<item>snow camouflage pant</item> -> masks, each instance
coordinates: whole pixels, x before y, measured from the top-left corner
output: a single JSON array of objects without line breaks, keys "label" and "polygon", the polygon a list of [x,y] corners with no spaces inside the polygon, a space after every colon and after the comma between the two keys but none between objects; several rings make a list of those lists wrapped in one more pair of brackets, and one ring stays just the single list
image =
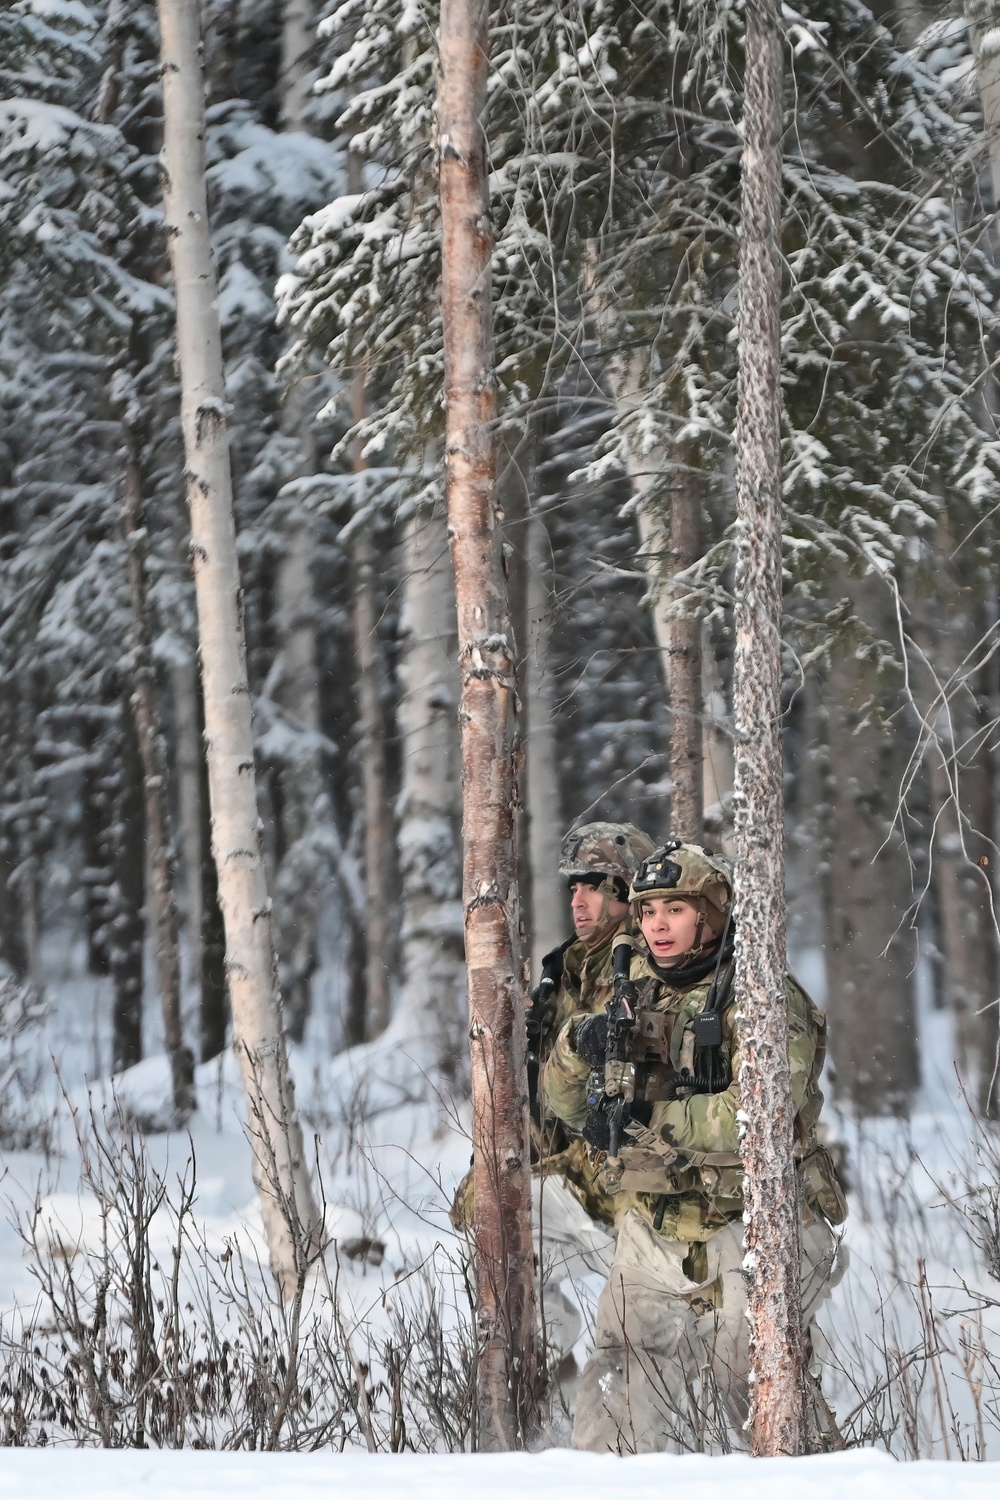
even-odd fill
[{"label": "snow camouflage pant", "polygon": [[615,1240],[611,1230],[590,1216],[564,1177],[555,1174],[544,1177],[533,1176],[531,1182],[533,1223],[536,1236],[540,1235],[541,1300],[544,1312],[545,1336],[550,1349],[561,1359],[571,1354],[582,1330],[582,1318],[575,1298],[566,1294],[563,1283],[578,1283],[583,1277],[597,1275],[603,1279],[610,1274]]},{"label": "snow camouflage pant", "polygon": [[[619,1229],[611,1275],[598,1304],[594,1348],[581,1378],[573,1434],[573,1447],[598,1452],[639,1453],[713,1447],[712,1437],[728,1422],[738,1434],[746,1421],[749,1330],[745,1281],[741,1270],[744,1226],[738,1220],[702,1245],[668,1239],[658,1234],[640,1214],[630,1209]],[[803,1325],[808,1327],[820,1303],[843,1274],[845,1252],[825,1222],[815,1219],[802,1228]],[[698,1281],[685,1274],[684,1261],[697,1264]]]}]

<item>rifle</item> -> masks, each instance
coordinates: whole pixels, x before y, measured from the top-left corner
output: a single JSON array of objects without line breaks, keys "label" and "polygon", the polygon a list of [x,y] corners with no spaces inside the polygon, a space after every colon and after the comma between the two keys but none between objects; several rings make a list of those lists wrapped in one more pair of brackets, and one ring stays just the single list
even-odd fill
[{"label": "rifle", "polygon": [[630,1106],[635,1097],[636,1067],[632,1054],[631,1037],[635,1026],[638,1000],[637,987],[630,976],[633,951],[629,934],[622,934],[614,943],[612,955],[613,993],[607,1007],[608,1018],[605,1061],[603,1106],[609,1113],[609,1147],[603,1170],[604,1181],[608,1192],[613,1194],[620,1189],[623,1168],[619,1154],[623,1134],[630,1117]]},{"label": "rifle", "polygon": [[539,1080],[542,1052],[552,1023],[555,997],[562,979],[565,953],[575,939],[570,938],[558,948],[543,956],[539,983],[531,993],[526,1019],[528,1054],[529,1105],[532,1119],[540,1124]]}]

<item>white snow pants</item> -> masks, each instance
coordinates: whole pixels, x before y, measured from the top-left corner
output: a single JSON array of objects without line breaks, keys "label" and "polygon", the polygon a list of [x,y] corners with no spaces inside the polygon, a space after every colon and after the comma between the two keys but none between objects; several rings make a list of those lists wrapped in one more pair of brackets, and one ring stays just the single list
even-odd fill
[{"label": "white snow pants", "polygon": [[563,1289],[563,1282],[575,1282],[588,1275],[608,1276],[611,1271],[615,1240],[611,1229],[592,1219],[562,1176],[553,1174],[545,1177],[532,1176],[532,1206],[534,1230],[540,1241],[541,1290],[546,1338],[550,1348],[562,1359],[570,1354],[582,1330],[582,1318],[576,1303]]},{"label": "white snow pants", "polygon": [[[573,1433],[573,1447],[598,1452],[636,1453],[717,1447],[712,1438],[730,1423],[738,1434],[746,1418],[749,1344],[746,1285],[742,1271],[744,1227],[737,1220],[706,1243],[708,1266],[705,1281],[691,1282],[682,1267],[691,1245],[661,1237],[641,1215],[630,1209],[619,1228],[611,1275],[598,1304],[594,1349],[581,1376]],[[815,1219],[802,1229],[803,1325],[807,1328],[820,1304],[843,1271],[837,1238],[825,1223]]]}]

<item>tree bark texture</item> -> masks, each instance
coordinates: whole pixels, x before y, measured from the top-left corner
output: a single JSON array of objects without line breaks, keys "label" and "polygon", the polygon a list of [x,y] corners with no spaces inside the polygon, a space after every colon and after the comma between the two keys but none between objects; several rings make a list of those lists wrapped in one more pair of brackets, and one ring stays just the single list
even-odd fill
[{"label": "tree bark texture", "polygon": [[528,516],[525,533],[527,630],[524,684],[527,724],[525,740],[525,787],[528,818],[528,841],[531,876],[531,973],[536,978],[540,974],[542,957],[561,939],[568,922],[566,892],[559,879],[558,869],[562,834],[560,784],[557,754],[553,675],[549,652],[553,603],[551,546],[545,524],[538,516]]},{"label": "tree bark texture", "polygon": [[161,731],[159,707],[148,620],[145,560],[147,537],[142,518],[139,479],[131,453],[126,459],[124,522],[131,615],[130,704],[143,775],[147,859],[151,887],[147,897],[152,920],[156,969],[164,1027],[164,1037],[171,1068],[173,1114],[176,1125],[182,1125],[196,1109],[193,1053],[184,1043],[181,1013],[181,980],[177,911],[174,892],[175,868],[168,809],[166,753]]},{"label": "tree bark texture", "polygon": [[740,1075],[747,1233],[748,1305],[751,1329],[751,1443],[756,1456],[793,1455],[802,1451],[803,1415],[799,1203],[793,1152],[793,1121],[785,996],[785,936],[781,716],[782,526],[780,430],[781,414],[780,359],[781,278],[780,239],[783,56],[779,0],[747,0],[741,204],[742,229],[739,272],[738,345],[736,629],[734,691],[737,934],[736,939],[737,995],[745,1053]]},{"label": "tree bark texture", "polygon": [[254,1171],[273,1271],[287,1295],[293,1291],[306,1259],[314,1252],[319,1230],[288,1066],[272,940],[270,907],[260,846],[250,702],[237,560],[216,275],[209,236],[204,153],[205,107],[197,0],[158,0],[164,103],[164,177],[165,218],[175,287],[182,416],[202,670],[213,845],[226,938],[226,965],[232,1006],[234,1041],[246,1092]]},{"label": "tree bark texture", "polygon": [[516,784],[514,759],[515,661],[496,507],[495,376],[493,368],[491,286],[492,226],[488,208],[486,148],[482,125],[488,58],[488,11],[484,0],[444,0],[441,13],[438,109],[439,184],[442,221],[442,313],[444,341],[447,503],[457,604],[464,843],[463,895],[472,1070],[478,1358],[478,1442],[483,1449],[506,1450],[523,1445],[535,1422],[537,1368],[534,1273],[528,1159],[526,1040],[517,881]]},{"label": "tree bark texture", "polygon": [[392,925],[396,893],[394,843],[385,750],[386,730],[382,702],[382,667],[378,625],[379,612],[375,542],[369,527],[359,531],[354,544],[354,567],[355,583],[353,621],[358,684],[359,721],[358,725],[364,823],[366,906],[366,1038],[371,1039],[383,1032],[391,1017]]},{"label": "tree bark texture", "polygon": [[432,1044],[426,1052],[446,1075],[466,1075],[466,1026],[462,1019],[465,995],[460,843],[461,808],[458,765],[456,635],[454,591],[450,574],[446,525],[441,512],[419,512],[408,520],[404,537],[403,653],[399,673],[401,690],[398,717],[402,746],[402,782],[399,800],[399,856],[403,898],[401,941],[402,991],[399,1013],[407,1018],[412,1031]]}]

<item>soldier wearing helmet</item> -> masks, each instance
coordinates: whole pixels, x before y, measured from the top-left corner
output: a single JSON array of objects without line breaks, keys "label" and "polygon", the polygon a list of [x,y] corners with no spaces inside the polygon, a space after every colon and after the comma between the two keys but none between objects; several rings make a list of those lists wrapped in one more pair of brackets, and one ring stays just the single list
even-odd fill
[{"label": "soldier wearing helmet", "polygon": [[[637,868],[628,890],[635,933],[619,967],[629,983],[636,1023],[628,1031],[628,1060],[607,1062],[607,1015],[575,1016],[563,1022],[544,1068],[543,1085],[549,1108],[571,1129],[581,1131],[613,1203],[618,1235],[612,1274],[599,1303],[594,1351],[582,1376],[574,1426],[574,1445],[595,1451],[655,1451],[671,1445],[700,1374],[708,1363],[737,1435],[746,1414],[749,1359],[743,1255],[742,1180],[737,1121],[741,1037],[733,999],[732,885],[729,861],[697,845],[676,840],[658,849]],[[822,1098],[818,1085],[825,1049],[825,1019],[791,976],[786,987],[796,1148],[802,1194],[803,1309],[806,1326],[830,1287],[840,1248],[831,1226],[842,1222],[847,1210],[832,1162],[815,1135]],[[616,1067],[616,1095],[613,1134],[607,1071]]]},{"label": "soldier wearing helmet", "polygon": [[[569,1354],[582,1326],[577,1309],[557,1292],[560,1279],[589,1272],[606,1274],[611,1265],[613,1206],[597,1181],[597,1168],[578,1129],[566,1127],[548,1110],[539,1087],[539,1075],[558,1032],[566,1019],[603,1012],[611,996],[611,957],[614,938],[628,929],[630,885],[637,871],[655,847],[651,838],[632,824],[597,822],[569,830],[561,846],[559,874],[569,893],[574,934],[544,957],[539,981],[532,993],[528,1022],[534,1212],[542,1233],[542,1273],[549,1283],[545,1298],[548,1339]],[[450,1217],[456,1228],[468,1229],[472,1222],[472,1172],[457,1189]],[[553,1314],[561,1327],[552,1327]]]}]

